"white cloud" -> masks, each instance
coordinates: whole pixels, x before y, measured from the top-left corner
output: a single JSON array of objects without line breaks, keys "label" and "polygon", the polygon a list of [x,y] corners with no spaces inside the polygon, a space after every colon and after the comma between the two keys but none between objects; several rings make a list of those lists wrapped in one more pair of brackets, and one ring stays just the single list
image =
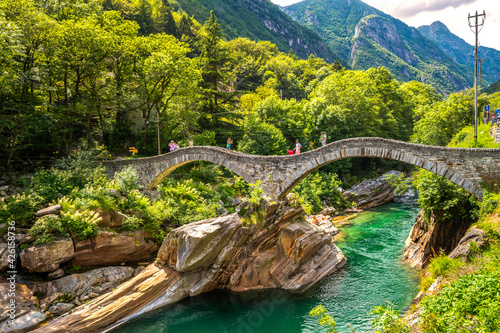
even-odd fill
[{"label": "white cloud", "polygon": [[473,3],[477,0],[423,0],[409,5],[405,3],[399,2],[392,2],[392,6],[391,11],[395,15],[399,17],[404,18],[412,17],[422,12],[431,12],[440,11],[444,9],[451,8],[457,8],[468,4]]}]

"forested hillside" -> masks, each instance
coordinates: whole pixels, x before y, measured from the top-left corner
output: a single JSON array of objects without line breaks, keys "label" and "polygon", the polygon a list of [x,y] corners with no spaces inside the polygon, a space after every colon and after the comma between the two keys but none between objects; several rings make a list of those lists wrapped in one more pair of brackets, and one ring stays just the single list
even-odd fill
[{"label": "forested hillside", "polygon": [[[473,73],[474,69],[474,46],[469,44],[459,37],[455,35],[442,23],[438,21],[428,26],[424,26],[418,27],[418,30],[427,38],[435,42],[443,51],[445,53],[458,63],[467,66]],[[481,69],[483,75],[482,78],[482,86],[486,87],[490,84],[500,79],[500,51],[490,48],[480,46],[480,55],[482,60],[483,58]]]},{"label": "forested hillside", "polygon": [[434,43],[426,38],[416,29],[408,26],[402,22],[358,0],[306,0],[286,7],[284,11],[297,21],[309,27],[318,33],[332,50],[336,52],[342,57],[348,60],[353,69],[367,69],[371,67],[383,66],[389,69],[397,79],[404,81],[417,80],[434,85],[440,92],[447,93],[461,90],[473,85],[471,70],[465,66],[457,63],[447,55]]},{"label": "forested hillside", "polygon": [[203,23],[208,17],[207,15],[212,9],[218,18],[227,39],[233,39],[239,37],[246,37],[256,41],[269,41],[278,46],[279,51],[288,52],[291,48],[299,58],[306,59],[311,54],[322,58],[331,63],[338,60],[345,64],[343,60],[328,48],[318,34],[292,20],[268,0],[257,1],[251,0],[172,0],[174,10],[181,10]]},{"label": "forested hillside", "polygon": [[[346,70],[337,62],[332,65],[313,55],[304,60],[279,51],[277,46],[269,42],[257,42],[242,38],[223,41],[224,31],[214,12],[203,25],[194,20],[163,5],[143,15],[140,2],[136,7],[124,7],[125,2],[70,2],[57,4],[31,0],[0,0],[1,24],[7,28],[1,38],[0,105],[0,126],[2,167],[23,169],[25,165],[51,161],[55,157],[71,155],[75,150],[96,148],[116,154],[127,154],[130,146],[137,147],[140,157],[167,152],[167,142],[174,140],[185,146],[192,137],[196,145],[223,145],[230,136],[235,148],[246,153],[269,155],[285,154],[299,138],[303,152],[318,145],[321,132],[327,133],[328,142],[351,137],[374,136],[410,141],[415,125],[427,133],[421,122],[428,118],[430,105],[443,99],[431,85],[414,82],[399,83],[387,69],[379,68],[357,71]],[[442,114],[435,115],[445,122],[460,116],[459,124],[471,122],[472,98],[467,92],[454,97],[450,96]],[[331,171],[343,170],[367,176],[365,171],[388,167],[389,162],[380,160],[369,162],[360,159],[329,166]],[[456,126],[436,136],[436,144],[443,144],[438,139],[443,135],[451,135]],[[458,106],[462,112],[445,113]]]}]

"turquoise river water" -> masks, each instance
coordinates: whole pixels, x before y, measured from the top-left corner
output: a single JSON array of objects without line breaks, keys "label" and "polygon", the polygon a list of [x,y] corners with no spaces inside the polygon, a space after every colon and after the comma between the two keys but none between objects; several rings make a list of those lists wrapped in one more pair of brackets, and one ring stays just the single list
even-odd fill
[{"label": "turquoise river water", "polygon": [[374,306],[383,304],[388,301],[394,304],[398,310],[403,311],[407,309],[418,291],[418,273],[408,268],[401,259],[405,241],[414,222],[418,211],[418,207],[392,203],[363,212],[353,219],[353,224],[339,228],[344,235],[338,243],[348,260],[346,267],[324,280],[316,287],[304,294],[296,295],[287,292],[273,291],[254,293],[235,294],[219,291],[209,293],[185,300],[150,313],[113,331],[119,333],[258,333],[324,332],[308,314],[311,309],[320,304],[324,305],[336,321],[339,332],[350,332],[349,323],[357,333],[372,331],[369,313]]}]

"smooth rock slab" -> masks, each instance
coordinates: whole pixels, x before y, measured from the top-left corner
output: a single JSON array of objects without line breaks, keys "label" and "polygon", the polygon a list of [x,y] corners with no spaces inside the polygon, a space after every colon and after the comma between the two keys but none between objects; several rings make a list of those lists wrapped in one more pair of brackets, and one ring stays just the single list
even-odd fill
[{"label": "smooth rock slab", "polygon": [[15,333],[26,332],[33,328],[45,320],[47,317],[46,315],[38,311],[30,311],[30,312],[19,317],[14,319],[12,323],[8,321],[4,321],[0,326],[0,332],[5,333]]},{"label": "smooth rock slab", "polygon": [[54,205],[40,210],[36,212],[36,216],[39,217],[40,217],[51,214],[57,214],[62,210],[62,206],[60,205]]}]

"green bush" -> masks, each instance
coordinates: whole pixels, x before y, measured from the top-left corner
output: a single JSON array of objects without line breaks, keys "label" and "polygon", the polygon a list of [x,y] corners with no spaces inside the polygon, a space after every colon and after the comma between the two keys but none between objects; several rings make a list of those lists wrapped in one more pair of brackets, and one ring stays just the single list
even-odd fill
[{"label": "green bush", "polygon": [[374,309],[370,311],[370,315],[373,315],[372,324],[375,329],[375,333],[410,333],[411,329],[408,325],[407,321],[401,317],[398,311],[394,309],[391,303],[387,305],[383,305],[374,307]]},{"label": "green bush", "polygon": [[317,321],[320,326],[323,327],[327,328],[326,333],[338,333],[335,320],[331,316],[327,314],[327,309],[322,305],[318,305],[309,312],[310,317],[318,317]]},{"label": "green bush", "polygon": [[39,196],[42,204],[54,202],[62,196],[69,195],[75,188],[79,189],[89,184],[102,185],[106,183],[106,179],[104,173],[104,168],[94,163],[98,153],[94,151],[79,151],[70,158],[65,158],[57,161],[55,166],[49,169],[43,169],[36,172],[31,179],[26,192]]},{"label": "green bush", "polygon": [[109,192],[107,188],[100,186],[90,186],[86,186],[81,189],[77,189],[71,192],[68,196],[69,198],[74,200],[75,209],[93,210],[100,209],[109,211],[114,210],[118,210],[120,204],[120,200],[114,196]]},{"label": "green bush", "polygon": [[135,168],[131,165],[130,165],[116,173],[115,174],[114,179],[116,188],[122,195],[126,195],[130,192],[139,188],[138,182],[139,176]]},{"label": "green bush", "polygon": [[144,225],[144,221],[136,216],[127,216],[123,221],[120,230],[126,231],[130,231],[139,230]]},{"label": "green bush", "polygon": [[48,215],[38,219],[32,227],[29,232],[36,239],[34,244],[42,244],[51,243],[60,235],[65,236],[69,236],[60,218],[55,216]]},{"label": "green bush", "polygon": [[82,210],[76,210],[72,211],[61,211],[61,221],[63,225],[73,237],[77,240],[84,240],[90,238],[94,238],[98,236],[98,223],[100,219],[99,215],[96,211]]},{"label": "green bush", "polygon": [[17,226],[21,227],[29,225],[34,219],[36,211],[41,207],[41,199],[37,195],[31,194],[18,194],[9,198],[8,203],[2,202],[0,205],[0,223],[6,223],[11,221],[15,221]]},{"label": "green bush", "polygon": [[309,175],[298,184],[293,190],[293,192],[300,196],[303,200],[304,209],[309,213],[316,213],[324,209],[325,205],[340,208],[346,208],[350,206],[348,202],[344,200],[338,188],[341,186],[341,182],[337,178],[336,174],[321,172],[316,172]]},{"label": "green bush", "polygon": [[463,263],[456,259],[452,259],[445,255],[440,255],[432,259],[428,267],[428,271],[433,279],[435,279],[440,276],[445,278],[449,276],[456,269],[463,266]]},{"label": "green bush", "polygon": [[421,310],[420,319],[422,332],[447,332],[451,333],[462,332],[498,332],[500,329],[500,300],[500,274],[489,271],[482,271],[476,274],[463,276],[445,288],[438,294],[434,297],[424,298],[421,303]]},{"label": "green bush", "polygon": [[418,172],[414,173],[413,186],[419,193],[419,197],[418,202],[423,212],[426,221],[430,221],[431,216],[435,216],[435,222],[438,223],[446,219],[454,217],[457,218],[475,218],[478,213],[478,207],[477,200],[463,189],[442,177],[424,169],[420,169]]}]

